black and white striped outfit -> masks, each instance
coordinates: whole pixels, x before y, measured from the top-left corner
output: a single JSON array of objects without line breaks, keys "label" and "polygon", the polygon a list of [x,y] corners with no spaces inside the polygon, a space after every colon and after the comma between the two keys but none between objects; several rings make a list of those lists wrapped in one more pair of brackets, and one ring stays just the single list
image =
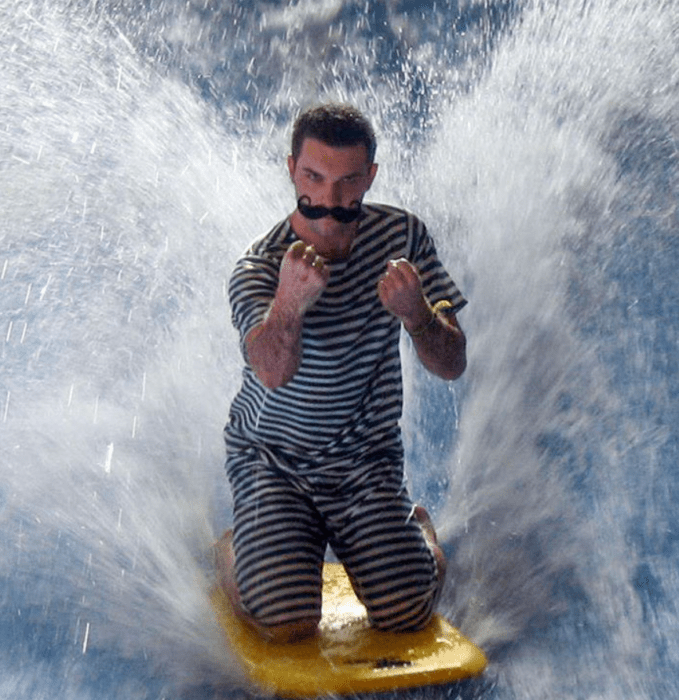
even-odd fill
[{"label": "black and white striped outfit", "polygon": [[436,563],[413,516],[413,505],[405,488],[399,423],[402,405],[402,384],[399,351],[400,322],[381,305],[376,286],[389,260],[405,257],[418,268],[424,293],[431,304],[448,300],[454,313],[467,303],[441,264],[423,223],[407,211],[383,205],[364,204],[355,241],[347,259],[326,262],[331,274],[326,289],[305,315],[302,334],[302,358],[297,373],[288,384],[271,391],[262,385],[247,362],[244,337],[263,320],[276,291],[281,260],[290,245],[298,239],[287,219],[251,246],[239,260],[230,281],[229,291],[233,322],[239,331],[245,362],[242,387],[234,399],[225,430],[228,474],[234,496],[234,542],[237,584],[246,609],[263,625],[274,625],[320,615],[321,567],[327,543],[344,565],[375,626],[395,630],[417,629],[430,618],[437,590]]}]

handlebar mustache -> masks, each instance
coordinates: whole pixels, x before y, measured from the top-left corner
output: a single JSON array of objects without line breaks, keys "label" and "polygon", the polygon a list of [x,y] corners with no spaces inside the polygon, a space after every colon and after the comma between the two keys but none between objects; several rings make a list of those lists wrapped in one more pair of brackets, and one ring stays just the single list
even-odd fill
[{"label": "handlebar mustache", "polygon": [[347,208],[339,206],[329,208],[322,206],[311,206],[309,196],[301,196],[297,202],[297,208],[304,217],[312,220],[316,220],[328,216],[330,216],[340,223],[350,223],[356,220],[360,216],[361,210],[361,205],[360,201],[352,202],[351,207]]}]

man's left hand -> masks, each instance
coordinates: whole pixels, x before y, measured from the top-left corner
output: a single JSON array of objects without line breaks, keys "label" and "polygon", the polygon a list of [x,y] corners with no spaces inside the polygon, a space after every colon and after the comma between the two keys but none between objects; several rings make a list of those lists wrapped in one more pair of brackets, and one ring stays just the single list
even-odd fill
[{"label": "man's left hand", "polygon": [[377,287],[378,295],[384,307],[401,320],[407,331],[411,332],[424,326],[432,319],[432,311],[424,296],[418,271],[406,258],[400,258],[388,262],[386,271],[379,281]]}]

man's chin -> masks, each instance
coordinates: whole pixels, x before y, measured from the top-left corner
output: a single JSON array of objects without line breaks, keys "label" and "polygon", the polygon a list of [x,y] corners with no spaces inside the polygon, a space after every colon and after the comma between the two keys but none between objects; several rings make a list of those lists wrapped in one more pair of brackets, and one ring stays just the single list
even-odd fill
[{"label": "man's chin", "polygon": [[331,219],[327,220],[323,219],[321,220],[316,220],[311,228],[313,229],[318,236],[324,239],[331,239],[337,237],[343,237],[348,235],[351,227],[345,224],[342,224]]},{"label": "man's chin", "polygon": [[332,224],[324,225],[315,231],[315,235],[318,241],[317,250],[320,255],[329,259],[340,259],[346,257],[351,249],[353,242],[354,234],[354,230],[351,225],[341,224],[334,221]]}]

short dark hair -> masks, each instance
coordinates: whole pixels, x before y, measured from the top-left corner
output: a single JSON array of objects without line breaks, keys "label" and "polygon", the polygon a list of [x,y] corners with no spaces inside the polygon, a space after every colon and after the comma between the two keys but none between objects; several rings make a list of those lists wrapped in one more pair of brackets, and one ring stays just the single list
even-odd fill
[{"label": "short dark hair", "polygon": [[301,150],[304,139],[308,137],[316,139],[329,146],[334,147],[352,146],[362,144],[366,147],[369,163],[373,162],[376,150],[376,137],[372,126],[366,117],[358,110],[354,106],[330,103],[311,108],[300,114],[294,124],[292,138],[292,153],[293,159],[297,159]]}]

